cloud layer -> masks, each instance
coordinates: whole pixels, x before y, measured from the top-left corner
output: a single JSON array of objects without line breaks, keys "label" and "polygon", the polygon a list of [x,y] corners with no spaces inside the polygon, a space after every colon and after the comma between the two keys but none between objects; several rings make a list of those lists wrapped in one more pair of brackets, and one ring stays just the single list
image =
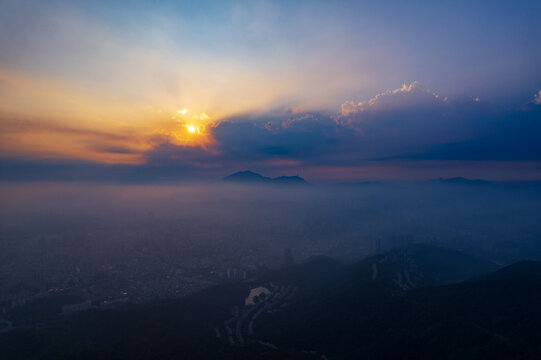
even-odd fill
[{"label": "cloud layer", "polygon": [[[538,103],[539,95],[525,105],[509,109],[471,97],[448,97],[442,96],[416,82],[391,90],[385,91],[367,100],[344,102],[337,112],[303,112],[296,109],[280,110],[258,115],[231,117],[208,125],[205,130],[206,142],[182,143],[173,132],[159,132],[147,137],[145,149],[134,152],[141,159],[139,167],[149,173],[145,176],[151,179],[152,171],[158,177],[216,176],[243,169],[254,169],[275,174],[307,171],[317,175],[327,171],[347,172],[357,168],[392,167],[398,172],[421,166],[443,169],[448,164],[482,162],[528,162],[534,166],[541,161],[541,107]],[[127,147],[109,145],[115,139],[108,134],[97,132],[79,132],[72,129],[54,130],[74,132],[79,136],[102,139],[102,150],[118,154],[134,154]],[[129,167],[121,166],[116,169],[109,168],[111,172],[130,173]],[[120,144],[127,140],[120,137]]]}]

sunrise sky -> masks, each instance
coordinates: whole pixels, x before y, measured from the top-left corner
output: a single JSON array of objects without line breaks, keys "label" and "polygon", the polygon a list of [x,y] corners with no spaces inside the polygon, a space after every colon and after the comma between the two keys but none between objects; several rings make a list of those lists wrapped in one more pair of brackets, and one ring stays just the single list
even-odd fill
[{"label": "sunrise sky", "polygon": [[387,179],[422,179],[459,176],[499,180],[541,180],[541,1],[317,1],[0,1],[0,180],[161,180],[215,178],[246,168],[273,176],[298,174],[314,181],[353,181]]}]

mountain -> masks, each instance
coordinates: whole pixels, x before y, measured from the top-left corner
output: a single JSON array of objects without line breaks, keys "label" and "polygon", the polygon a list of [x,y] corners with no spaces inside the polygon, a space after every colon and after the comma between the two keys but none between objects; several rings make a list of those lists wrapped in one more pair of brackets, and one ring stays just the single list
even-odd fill
[{"label": "mountain", "polygon": [[282,176],[272,179],[273,183],[281,184],[296,185],[301,185],[308,184],[305,179],[302,178],[298,176]]},{"label": "mountain", "polygon": [[269,184],[292,185],[303,185],[308,184],[304,179],[298,176],[282,176],[275,178],[266,177],[257,173],[250,171],[240,171],[227,176],[223,180],[228,182],[245,183],[262,184],[264,183]]},{"label": "mountain", "polygon": [[237,172],[227,176],[223,179],[224,181],[244,183],[267,183],[272,181],[272,178],[266,177],[251,171],[240,171],[242,172]]},{"label": "mountain", "polygon": [[387,253],[387,256],[391,256],[404,262],[403,269],[409,273],[410,280],[414,282],[416,287],[428,285],[441,285],[479,277],[497,270],[499,266],[491,262],[466,253],[461,251],[441,247],[427,244],[415,244],[402,249],[395,250]]},{"label": "mountain", "polygon": [[456,177],[452,178],[440,178],[427,181],[430,183],[450,185],[476,186],[484,186],[493,185],[493,183],[485,180],[473,179],[469,179],[462,177]]},{"label": "mountain", "polygon": [[[450,258],[444,260],[449,264],[438,270],[436,260],[429,266],[409,266],[403,256],[393,252],[361,261],[350,268],[349,274],[343,273],[333,281],[324,281],[320,287],[305,287],[291,304],[281,312],[272,313],[260,320],[259,332],[262,339],[280,348],[293,349],[312,349],[330,358],[351,359],[365,358],[376,359],[432,359],[436,358],[455,359],[535,359],[541,356],[541,309],[538,305],[541,301],[541,262],[512,265],[487,276],[479,276],[478,268],[484,268],[483,264],[465,267],[472,269],[475,279],[444,285],[417,286],[416,280],[424,277],[437,278],[442,273],[448,273]],[[411,270],[408,277],[404,269],[398,272],[399,267],[417,268],[415,275]],[[460,262],[453,266],[460,269]],[[501,276],[510,273],[514,276]],[[456,261],[464,256],[458,255]],[[451,251],[449,257],[455,257]],[[435,275],[431,270],[437,270]]]}]

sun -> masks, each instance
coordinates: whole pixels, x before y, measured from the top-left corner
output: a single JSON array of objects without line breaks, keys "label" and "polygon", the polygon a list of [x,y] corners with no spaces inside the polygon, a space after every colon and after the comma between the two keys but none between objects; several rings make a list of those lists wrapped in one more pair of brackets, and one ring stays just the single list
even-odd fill
[{"label": "sun", "polygon": [[188,132],[193,134],[194,132],[195,134],[196,128],[196,127],[192,125],[189,125],[187,128]]}]

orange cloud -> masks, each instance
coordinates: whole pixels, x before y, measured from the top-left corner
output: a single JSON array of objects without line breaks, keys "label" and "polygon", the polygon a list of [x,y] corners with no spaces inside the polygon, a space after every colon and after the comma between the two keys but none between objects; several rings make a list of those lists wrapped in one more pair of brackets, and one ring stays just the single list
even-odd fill
[{"label": "orange cloud", "polygon": [[[12,71],[0,68],[0,156],[21,156],[35,158],[81,159],[95,162],[136,164],[144,161],[143,153],[153,148],[151,138],[157,134],[168,135],[170,142],[180,146],[196,146],[210,150],[213,139],[208,129],[211,125],[210,117],[204,112],[192,114],[187,111],[177,112],[169,112],[160,108],[139,105],[108,98],[76,86],[59,81]],[[193,124],[197,130],[193,135],[187,131],[186,124]]]}]

